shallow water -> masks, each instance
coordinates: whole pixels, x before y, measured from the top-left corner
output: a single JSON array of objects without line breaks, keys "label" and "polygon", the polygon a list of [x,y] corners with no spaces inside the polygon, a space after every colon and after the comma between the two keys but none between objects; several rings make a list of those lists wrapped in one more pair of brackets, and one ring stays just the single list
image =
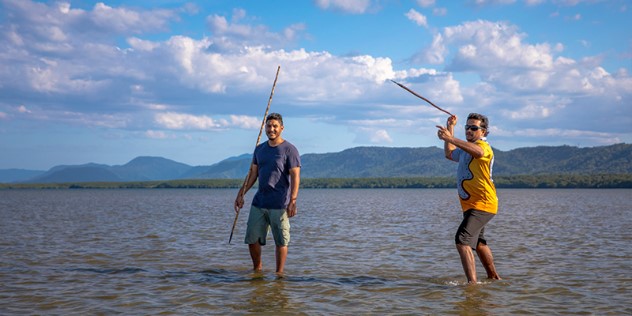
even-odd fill
[{"label": "shallow water", "polygon": [[472,315],[527,314],[632,314],[632,229],[630,190],[499,190],[501,209],[485,231],[503,281],[484,280],[484,271],[477,261],[480,284],[468,287],[454,246],[453,235],[461,218],[455,190],[434,189],[300,190],[299,215],[292,219],[292,239],[284,278],[278,278],[274,272],[274,249],[271,237],[264,249],[264,272],[253,274],[247,248],[243,241],[247,211],[241,213],[232,244],[227,243],[234,216],[231,205],[237,190],[156,189],[148,190],[0,190],[0,314],[28,314],[261,314],[320,315],[343,314],[449,314]]}]

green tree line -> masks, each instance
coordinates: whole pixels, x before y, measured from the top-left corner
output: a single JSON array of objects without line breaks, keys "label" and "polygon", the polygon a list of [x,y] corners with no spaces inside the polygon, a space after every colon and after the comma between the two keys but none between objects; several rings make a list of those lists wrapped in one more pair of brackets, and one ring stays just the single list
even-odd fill
[{"label": "green tree line", "polygon": [[[632,174],[602,174],[592,175],[559,174],[555,175],[522,175],[500,176],[493,178],[497,188],[632,188]],[[0,189],[145,189],[178,188],[191,189],[200,188],[207,189],[238,188],[243,184],[243,179],[192,179],[190,180],[150,181],[128,182],[96,182],[27,184],[23,183],[15,184],[0,184]],[[395,178],[301,178],[301,188],[310,188],[335,189],[342,188],[456,188],[456,180],[452,177],[398,177]]]}]

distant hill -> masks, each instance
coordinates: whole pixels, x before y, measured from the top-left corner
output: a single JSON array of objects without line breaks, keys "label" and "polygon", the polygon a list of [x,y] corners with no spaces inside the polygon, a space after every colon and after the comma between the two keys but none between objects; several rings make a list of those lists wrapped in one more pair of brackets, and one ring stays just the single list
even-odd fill
[{"label": "distant hill", "polygon": [[81,165],[79,166],[68,166],[49,172],[28,180],[25,182],[39,183],[88,182],[97,181],[106,182],[119,182],[123,180],[110,171],[106,167],[93,165]]},{"label": "distant hill", "polygon": [[580,148],[571,146],[560,146],[552,147],[544,146],[520,148],[505,152],[498,150],[494,150],[495,156],[494,173],[501,175],[522,175],[531,174],[535,175],[550,174],[627,174],[632,173],[632,144],[616,144],[608,146]]},{"label": "distant hill", "polygon": [[180,178],[185,173],[189,171],[192,167],[186,164],[167,159],[160,157],[155,157],[141,156],[134,159],[124,165],[107,168],[112,172],[125,181],[136,181],[159,180],[171,180]]},{"label": "distant hill", "polygon": [[38,176],[44,173],[46,171],[37,170],[15,169],[0,169],[0,183],[22,182],[27,180]]},{"label": "distant hill", "polygon": [[191,169],[191,166],[160,157],[137,157],[126,164],[121,166],[111,166],[100,164],[89,164],[73,166],[69,166],[65,165],[53,167],[49,171],[22,182],[39,183],[70,182],[109,182],[132,181],[169,180],[178,179],[180,175]]},{"label": "distant hill", "polygon": [[452,175],[456,169],[456,164],[445,159],[443,149],[438,147],[410,148],[366,147],[356,147],[336,153],[316,154],[306,154],[301,156],[302,167],[301,176],[308,178],[357,178],[380,177],[406,177],[429,176],[441,176]]},{"label": "distant hill", "polygon": [[236,157],[231,157],[213,165],[209,166],[194,167],[186,173],[182,174],[181,179],[234,179],[245,178],[249,169],[252,158],[252,154],[244,154]]},{"label": "distant hill", "polygon": [[[0,170],[0,182],[52,183],[57,182],[98,182],[143,181],[189,179],[244,179],[252,158],[251,154],[244,154],[239,156],[231,157],[210,166],[191,166],[161,157],[138,157],[121,166],[111,166],[99,164],[90,164],[70,166],[64,165],[54,167],[47,171],[19,170],[14,169]],[[357,147],[334,153],[306,154],[301,156],[302,165],[301,174],[303,178],[380,178],[403,177],[447,177],[455,175],[456,164],[444,158],[443,149],[436,147],[411,148],[369,147]],[[545,146],[521,148],[505,151],[495,149],[494,176],[568,174],[582,175],[601,174],[632,174],[632,144],[616,144],[608,146],[582,148],[570,146]]]}]

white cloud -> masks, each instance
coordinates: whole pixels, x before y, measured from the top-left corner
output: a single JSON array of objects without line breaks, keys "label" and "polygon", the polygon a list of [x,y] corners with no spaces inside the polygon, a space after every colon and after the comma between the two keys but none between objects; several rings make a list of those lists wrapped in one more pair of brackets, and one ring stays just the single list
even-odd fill
[{"label": "white cloud", "polygon": [[143,51],[151,51],[158,47],[159,45],[160,44],[147,40],[143,40],[135,37],[131,37],[127,39],[127,42],[133,49]]},{"label": "white cloud", "polygon": [[[438,105],[439,101],[443,104],[458,104],[463,101],[463,97],[459,81],[454,79],[453,75],[450,73],[440,73],[435,70],[421,68],[423,69],[413,69],[403,72],[398,73],[398,76],[412,83],[404,85]],[[425,103],[423,100],[419,100],[419,102]],[[417,98],[411,95],[410,98]]]},{"label": "white cloud", "polygon": [[24,119],[33,120],[39,122],[45,122],[60,123],[65,125],[69,125],[87,127],[91,128],[95,127],[112,128],[127,128],[133,120],[127,115],[122,113],[110,114],[83,112],[73,111],[62,109],[51,109],[41,108],[29,109],[22,105],[17,107],[16,111],[23,114],[29,114],[27,118],[19,118]]},{"label": "white cloud", "polygon": [[495,5],[499,5],[512,4],[516,2],[516,0],[469,0],[472,2],[476,5],[479,6]]},{"label": "white cloud", "polygon": [[[40,22],[40,26],[55,25],[66,32],[66,39],[54,45],[67,44],[71,49],[54,56],[41,56],[41,50],[32,49],[33,42],[54,43],[43,36],[43,41],[34,41],[28,30],[15,34],[26,40],[26,54],[16,52],[15,56],[29,56],[20,62],[7,63],[12,70],[1,75],[10,75],[14,80],[6,80],[14,90],[36,91],[50,99],[76,97],[84,101],[64,104],[70,112],[90,111],[99,112],[112,112],[109,107],[114,106],[125,111],[172,111],[168,113],[189,113],[193,117],[163,116],[160,122],[173,128],[184,128],[184,121],[198,128],[224,128],[221,122],[200,116],[195,109],[208,96],[231,96],[227,104],[208,104],[204,112],[227,117],[230,125],[247,127],[259,124],[240,119],[242,113],[253,113],[253,98],[262,99],[267,97],[276,65],[282,65],[278,89],[284,89],[276,96],[299,106],[309,107],[319,104],[321,110],[330,111],[337,117],[355,113],[361,116],[363,109],[394,93],[392,87],[383,84],[396,76],[391,59],[367,55],[351,56],[338,56],[325,52],[310,52],[303,49],[289,50],[278,49],[267,44],[286,42],[297,36],[293,31],[301,29],[300,25],[293,25],[278,33],[270,32],[266,26],[251,24],[257,18],[250,18],[245,10],[235,10],[231,18],[214,15],[208,16],[213,35],[197,39],[179,34],[163,40],[148,40],[134,34],[126,39],[129,49],[113,47],[106,36],[116,36],[123,25],[141,30],[148,29],[141,25],[144,15],[150,12],[160,22],[153,22],[156,27],[178,17],[170,16],[174,11],[161,15],[159,11],[137,11],[98,4],[92,11],[73,9],[67,4],[48,16],[70,15],[84,22],[95,16],[104,21],[110,19],[115,24],[108,30],[102,30],[97,37],[75,42],[85,30],[71,26],[78,21],[57,18],[52,21],[48,18]],[[438,85],[445,94],[444,99],[458,100],[443,75],[426,86]],[[24,3],[42,9],[37,13],[46,17],[46,4]],[[150,116],[157,120],[153,113],[138,114],[135,123],[143,124],[142,117]],[[212,111],[221,108],[235,110],[218,114]],[[417,76],[413,68],[403,76]],[[343,107],[336,106],[349,102],[357,104]],[[21,15],[28,16],[28,7],[21,11]],[[236,122],[229,116],[235,114]],[[429,72],[426,77],[434,77]]]},{"label": "white cloud", "polygon": [[602,132],[597,132],[585,130],[552,128],[548,128],[544,129],[522,129],[517,132],[504,132],[505,135],[509,135],[525,137],[550,137],[561,138],[576,139],[581,138],[602,139],[600,142],[612,144],[620,141],[610,133]]},{"label": "white cloud", "polygon": [[241,128],[247,129],[251,129],[260,128],[261,126],[261,120],[257,118],[252,116],[238,115],[231,115],[230,118],[231,125]]},{"label": "white cloud", "polygon": [[441,7],[439,8],[433,8],[433,14],[436,16],[446,16],[448,12],[447,13],[447,8]]},{"label": "white cloud", "polygon": [[417,0],[417,4],[421,7],[425,8],[434,6],[435,4],[435,0]]},{"label": "white cloud", "polygon": [[147,104],[143,104],[140,106],[143,106],[148,109],[156,111],[162,111],[166,110],[170,108],[170,106],[165,104],[151,103]]},{"label": "white cloud", "polygon": [[[110,30],[121,33],[141,33],[147,31],[152,31],[165,30],[169,21],[178,17],[174,11],[161,9],[160,10],[140,11],[131,10],[123,8],[114,8],[102,3],[97,3],[87,18],[93,23],[100,28]],[[75,10],[80,15],[81,10]]]},{"label": "white cloud", "polygon": [[4,112],[0,112],[0,119],[4,119],[8,118],[8,114]]},{"label": "white cloud", "polygon": [[17,110],[20,113],[26,113],[28,114],[33,112],[25,107],[27,106],[21,105],[20,105]]},{"label": "white cloud", "polygon": [[383,129],[367,128],[363,127],[355,128],[356,136],[354,142],[361,144],[365,144],[369,143],[374,144],[380,144],[384,145],[394,142],[387,131]]},{"label": "white cloud", "polygon": [[441,33],[438,33],[433,36],[433,40],[430,47],[417,54],[417,55],[414,59],[420,62],[427,62],[433,64],[443,64],[448,51],[442,35]]},{"label": "white cloud", "polygon": [[108,84],[107,80],[94,80],[87,78],[79,78],[75,77],[77,68],[70,65],[73,62],[64,61],[61,63],[51,63],[47,65],[43,65],[29,69],[25,69],[26,83],[33,89],[40,92],[49,92],[67,94],[81,93],[82,94],[97,91]]},{"label": "white cloud", "polygon": [[386,130],[381,130],[376,131],[372,134],[370,139],[372,143],[392,143],[393,141]]},{"label": "white cloud", "polygon": [[157,113],[154,117],[154,122],[158,125],[163,128],[178,130],[216,130],[230,128],[235,128],[252,129],[259,128],[261,123],[259,119],[251,116],[237,115],[230,115],[228,119],[214,119],[205,115],[195,115],[183,113],[169,112]]},{"label": "white cloud", "polygon": [[424,15],[413,9],[411,9],[405,14],[408,19],[412,21],[419,26],[428,27],[427,20],[427,19]]},{"label": "white cloud", "polygon": [[[519,32],[516,26],[503,22],[492,22],[480,20],[445,28],[442,33],[436,34],[432,45],[426,52],[425,56],[436,62],[442,62],[451,50],[447,47],[456,47],[455,55],[447,66],[448,70],[458,72],[478,72],[484,81],[515,91],[539,91],[545,93],[580,93],[601,94],[613,88],[619,89],[617,81],[609,74],[589,60],[581,63],[566,57],[554,55],[563,50],[563,45],[557,44],[552,46],[548,43],[530,44],[524,42],[526,35]],[[629,78],[623,78],[626,83]]]},{"label": "white cloud", "polygon": [[369,8],[371,4],[371,0],[315,0],[316,5],[322,9],[330,9],[342,11],[348,13],[354,14],[358,14],[365,13]]},{"label": "white cloud", "polygon": [[149,138],[156,139],[162,139],[173,138],[163,131],[148,130],[145,132],[145,136]]},{"label": "white cloud", "polygon": [[197,116],[189,114],[170,112],[160,113],[155,115],[155,122],[160,126],[169,129],[177,129],[175,130],[189,129],[208,130],[224,128],[227,124],[224,120],[215,120],[210,117],[204,115],[200,116]]},{"label": "white cloud", "polygon": [[521,42],[526,35],[518,32],[517,27],[504,22],[494,22],[480,20],[471,22],[467,22],[458,26],[444,28],[443,36],[438,38],[432,45],[437,45],[440,50],[447,44],[455,44],[459,46],[457,53],[449,66],[450,70],[467,71],[473,70],[480,71],[509,67],[525,67],[533,69],[548,69],[552,65],[553,59],[550,53],[551,49],[549,44],[528,45]]},{"label": "white cloud", "polygon": [[522,119],[546,118],[552,115],[552,110],[548,106],[548,104],[530,104],[521,108],[516,111],[509,111],[505,110],[501,112],[504,116],[515,120]]},{"label": "white cloud", "polygon": [[263,46],[275,48],[282,47],[300,38],[306,26],[300,23],[290,25],[285,28],[279,33],[271,32],[266,25],[261,24],[255,25],[248,24],[248,18],[247,13],[244,9],[234,10],[230,20],[224,16],[215,14],[207,17],[206,21],[209,28],[212,32],[213,49],[219,52],[225,52],[240,51],[246,46]]},{"label": "white cloud", "polygon": [[[369,128],[361,133],[363,143],[394,142],[389,132],[406,128],[411,132],[420,122],[410,116],[422,116],[425,123],[443,114],[390,83],[388,79],[401,81],[442,107],[454,112],[474,109],[494,113],[514,123],[521,120],[529,122],[558,118],[576,111],[579,97],[603,97],[602,112],[627,104],[632,92],[632,80],[626,71],[610,72],[603,68],[605,55],[574,59],[564,55],[564,45],[560,43],[528,43],[528,36],[509,22],[472,21],[435,31],[431,46],[413,58],[413,65],[435,63],[440,70],[419,67],[396,71],[391,58],[369,55],[337,55],[326,50],[289,49],[287,45],[304,35],[305,25],[293,24],[274,31],[244,10],[236,10],[229,16],[211,14],[206,21],[211,33],[204,36],[161,34],[157,37],[146,33],[166,28],[183,10],[161,11],[110,7],[102,3],[89,10],[74,9],[68,4],[51,5],[27,1],[4,1],[12,14],[4,15],[9,22],[1,24],[0,45],[0,88],[20,95],[33,111],[33,119],[91,126],[102,126],[140,131],[153,131],[153,137],[160,137],[160,129],[214,131],[232,128],[259,129],[261,119],[243,114],[259,113],[265,105],[277,65],[282,66],[274,102],[292,115],[303,117],[327,112],[328,124],[344,124],[355,120],[354,128]],[[321,8],[366,13],[371,1],[349,2],[319,1]],[[411,9],[407,17],[427,28],[427,17]],[[420,7],[435,6],[434,1],[417,1]]]},{"label": "white cloud", "polygon": [[539,5],[547,1],[545,0],[525,0],[525,3],[529,6],[534,6]]}]

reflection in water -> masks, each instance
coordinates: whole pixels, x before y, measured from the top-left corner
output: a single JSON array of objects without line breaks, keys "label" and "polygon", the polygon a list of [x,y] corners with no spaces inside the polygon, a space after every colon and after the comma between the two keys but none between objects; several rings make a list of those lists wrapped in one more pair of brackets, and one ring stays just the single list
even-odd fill
[{"label": "reflection in water", "polygon": [[494,298],[486,291],[485,284],[467,284],[460,287],[459,288],[463,300],[455,302],[455,306],[456,312],[460,315],[492,315],[488,311],[487,307],[493,305],[488,301]]},{"label": "reflection in water", "polygon": [[248,304],[246,305],[249,312],[254,313],[277,312],[282,311],[289,307],[290,305],[288,296],[285,290],[285,280],[282,278],[276,278],[273,280],[267,280],[262,274],[254,274],[252,280],[248,284],[250,291],[247,295]]}]

